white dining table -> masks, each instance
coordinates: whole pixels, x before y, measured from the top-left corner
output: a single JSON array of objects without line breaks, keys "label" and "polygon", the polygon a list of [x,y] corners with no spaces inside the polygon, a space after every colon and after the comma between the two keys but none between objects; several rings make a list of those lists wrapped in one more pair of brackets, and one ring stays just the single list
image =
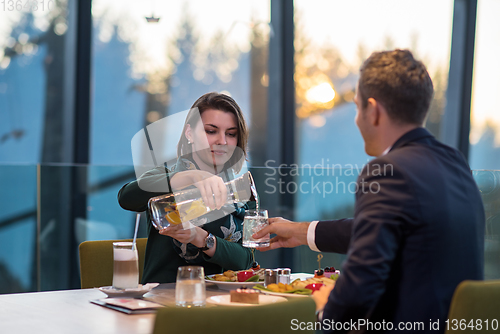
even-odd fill
[{"label": "white dining table", "polygon": [[[116,334],[151,334],[153,329],[156,314],[140,314],[130,315],[91,303],[91,300],[106,298],[107,296],[96,288],[40,292],[6,294],[0,295],[0,334]],[[144,299],[159,303],[167,307],[175,307],[175,283],[160,284],[160,285],[144,295]],[[219,289],[214,283],[206,283],[206,297],[229,294],[229,291]],[[302,274],[292,274],[293,278],[304,279],[312,275],[300,273]]]},{"label": "white dining table", "polygon": [[[155,314],[142,314],[130,315],[91,303],[90,300],[106,298],[105,294],[97,289],[77,289],[57,291],[8,294],[0,295],[0,334],[7,334],[90,334],[149,334],[153,332]],[[154,301],[170,307],[175,305],[175,283],[159,284],[161,285],[144,295],[144,299]],[[220,290],[214,285],[207,284],[206,297],[215,295],[228,294],[228,291]]]}]

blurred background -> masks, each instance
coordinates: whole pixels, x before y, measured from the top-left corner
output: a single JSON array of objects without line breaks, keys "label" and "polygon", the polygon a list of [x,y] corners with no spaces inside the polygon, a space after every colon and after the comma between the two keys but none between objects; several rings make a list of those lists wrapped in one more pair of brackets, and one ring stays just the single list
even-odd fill
[{"label": "blurred background", "polygon": [[[364,152],[362,139],[354,123],[355,107],[353,100],[360,64],[374,51],[398,48],[409,49],[428,66],[436,91],[426,126],[441,141],[460,149],[467,158],[483,196],[487,217],[485,278],[500,278],[500,171],[500,126],[500,115],[493,100],[500,91],[500,64],[495,57],[500,51],[500,22],[495,18],[500,11],[500,1],[494,0],[253,0],[188,0],[176,1],[144,0],[22,0],[0,3],[0,188],[0,293],[79,288],[78,244],[86,240],[131,238],[136,214],[119,208],[116,197],[121,186],[135,178],[131,149],[132,136],[149,124],[189,108],[200,95],[215,90],[232,96],[242,108],[250,127],[249,162],[264,207],[276,214],[296,221],[347,217],[353,213],[354,193],[348,188],[369,158]],[[289,266],[295,272],[311,272],[318,267],[315,253],[305,248],[256,254],[263,267]],[[321,265],[340,267],[343,256],[326,253]],[[336,186],[331,193],[310,191],[316,183]],[[144,237],[147,223],[143,214],[139,236]]]}]

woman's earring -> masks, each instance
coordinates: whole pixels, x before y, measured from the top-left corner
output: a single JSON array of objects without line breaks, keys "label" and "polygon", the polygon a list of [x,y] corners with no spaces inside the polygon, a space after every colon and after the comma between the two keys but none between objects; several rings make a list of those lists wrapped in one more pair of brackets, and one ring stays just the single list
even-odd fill
[{"label": "woman's earring", "polygon": [[190,139],[189,138],[187,142],[190,146],[192,143]]}]

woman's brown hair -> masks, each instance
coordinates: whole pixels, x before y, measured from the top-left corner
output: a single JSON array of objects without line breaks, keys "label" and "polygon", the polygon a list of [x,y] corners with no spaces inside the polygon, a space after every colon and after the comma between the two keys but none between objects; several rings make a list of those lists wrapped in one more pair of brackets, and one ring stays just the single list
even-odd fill
[{"label": "woman's brown hair", "polygon": [[[188,123],[193,130],[200,119],[201,114],[206,110],[213,109],[231,113],[235,115],[237,122],[238,131],[237,138],[237,145],[241,150],[245,158],[247,157],[248,128],[241,109],[234,99],[227,95],[215,92],[211,92],[203,95],[194,102],[186,118],[182,133],[177,146],[177,155],[178,157],[190,154],[193,152],[190,144],[189,144],[185,134]],[[235,159],[231,159],[233,162]]]}]

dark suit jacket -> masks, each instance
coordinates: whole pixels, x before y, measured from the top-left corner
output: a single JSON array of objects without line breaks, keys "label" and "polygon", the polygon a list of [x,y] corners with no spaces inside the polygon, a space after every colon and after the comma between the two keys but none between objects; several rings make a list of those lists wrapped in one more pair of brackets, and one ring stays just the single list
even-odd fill
[{"label": "dark suit jacket", "polygon": [[[392,323],[397,333],[399,324],[422,322],[423,330],[412,330],[419,333],[431,332],[429,323],[439,321],[439,332],[443,332],[452,295],[458,283],[466,279],[483,280],[484,229],[485,219],[481,197],[468,165],[460,152],[439,142],[426,129],[418,128],[403,135],[393,146],[389,153],[368,163],[359,176],[354,219],[318,222],[314,238],[320,251],[347,253],[347,258],[342,267],[341,274],[324,310],[323,319],[342,323],[351,322],[344,329],[363,332],[384,332],[382,328],[376,331],[383,321]],[[352,323],[358,324],[358,318],[373,323],[372,327],[351,327]]]}]

